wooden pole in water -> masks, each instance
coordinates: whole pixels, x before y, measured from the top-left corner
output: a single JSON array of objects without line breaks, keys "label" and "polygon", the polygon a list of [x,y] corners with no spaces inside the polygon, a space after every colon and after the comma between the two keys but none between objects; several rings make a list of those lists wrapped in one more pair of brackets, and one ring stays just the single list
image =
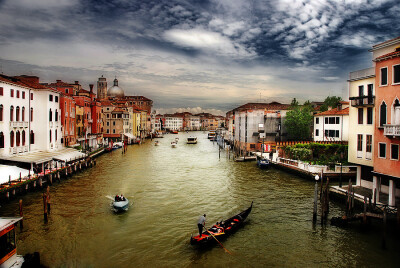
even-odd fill
[{"label": "wooden pole in water", "polygon": [[47,215],[47,210],[46,197],[46,193],[43,193],[43,197],[44,213],[44,220],[46,224],[48,220]]},{"label": "wooden pole in water", "polygon": [[[19,211],[20,217],[23,217],[23,210],[22,199],[20,199],[19,202]],[[20,222],[20,229],[23,229],[23,219],[21,219]]]},{"label": "wooden pole in water", "polygon": [[318,184],[317,179],[315,183],[314,196],[314,202],[313,219],[313,223],[315,223],[317,219],[317,207],[318,191]]},{"label": "wooden pole in water", "polygon": [[363,224],[365,225],[367,222],[367,218],[366,214],[367,208],[367,198],[368,197],[364,196],[364,204],[363,219]]},{"label": "wooden pole in water", "polygon": [[382,244],[382,248],[385,249],[386,249],[386,229],[387,213],[387,209],[385,205],[383,213],[383,231]]},{"label": "wooden pole in water", "polygon": [[47,188],[46,199],[48,214],[50,214],[51,210],[51,206],[50,191],[50,187],[48,186]]}]

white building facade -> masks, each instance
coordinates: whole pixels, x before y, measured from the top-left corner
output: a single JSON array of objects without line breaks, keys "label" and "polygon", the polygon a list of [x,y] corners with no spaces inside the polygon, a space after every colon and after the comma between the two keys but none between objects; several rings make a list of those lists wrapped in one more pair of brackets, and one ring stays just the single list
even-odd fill
[{"label": "white building facade", "polygon": [[345,108],[337,108],[333,109],[314,115],[314,141],[348,141],[349,125],[349,107]]},{"label": "white building facade", "polygon": [[166,114],[165,119],[165,128],[171,130],[177,131],[182,129],[183,127],[183,119],[182,117],[178,117],[168,116]]}]

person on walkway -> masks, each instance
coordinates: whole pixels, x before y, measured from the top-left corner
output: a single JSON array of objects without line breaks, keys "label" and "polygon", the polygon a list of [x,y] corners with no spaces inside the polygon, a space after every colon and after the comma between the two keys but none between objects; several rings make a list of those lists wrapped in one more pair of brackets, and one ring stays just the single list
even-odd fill
[{"label": "person on walkway", "polygon": [[200,217],[198,221],[198,225],[199,233],[200,238],[202,235],[203,227],[205,227],[206,218],[206,214],[205,214],[201,216]]}]

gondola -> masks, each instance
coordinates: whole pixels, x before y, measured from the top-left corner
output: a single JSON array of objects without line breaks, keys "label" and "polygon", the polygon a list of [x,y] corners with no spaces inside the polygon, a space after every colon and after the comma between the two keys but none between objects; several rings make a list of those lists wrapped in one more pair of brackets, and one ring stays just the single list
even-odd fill
[{"label": "gondola", "polygon": [[195,236],[191,235],[190,243],[193,245],[206,245],[215,243],[220,240],[228,236],[234,232],[242,226],[247,217],[250,213],[252,209],[253,201],[250,207],[236,215],[224,221],[222,221],[214,225],[210,228],[203,232],[201,236],[199,235]]}]

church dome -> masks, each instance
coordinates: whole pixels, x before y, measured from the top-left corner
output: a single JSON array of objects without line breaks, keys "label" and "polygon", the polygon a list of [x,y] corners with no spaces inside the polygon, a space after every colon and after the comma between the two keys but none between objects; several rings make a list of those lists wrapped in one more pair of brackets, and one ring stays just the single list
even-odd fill
[{"label": "church dome", "polygon": [[118,81],[115,77],[114,81],[114,85],[107,90],[107,96],[110,97],[115,97],[119,98],[124,97],[124,93],[123,89],[118,86]]}]

